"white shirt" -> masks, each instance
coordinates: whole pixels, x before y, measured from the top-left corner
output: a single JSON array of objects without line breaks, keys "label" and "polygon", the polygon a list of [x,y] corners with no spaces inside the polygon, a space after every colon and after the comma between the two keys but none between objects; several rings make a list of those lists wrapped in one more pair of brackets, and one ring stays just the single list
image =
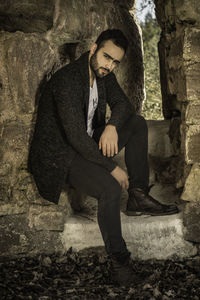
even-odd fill
[{"label": "white shirt", "polygon": [[89,103],[88,111],[87,124],[87,132],[90,137],[92,137],[94,131],[92,127],[92,122],[95,112],[96,109],[98,104],[98,93],[96,79],[95,77],[92,88],[91,86],[90,88]]}]

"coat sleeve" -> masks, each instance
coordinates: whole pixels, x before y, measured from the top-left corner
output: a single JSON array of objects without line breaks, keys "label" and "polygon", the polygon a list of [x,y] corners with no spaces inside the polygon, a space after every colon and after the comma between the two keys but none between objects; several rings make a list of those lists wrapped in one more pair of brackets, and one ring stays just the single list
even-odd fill
[{"label": "coat sleeve", "polygon": [[111,116],[107,124],[108,125],[114,125],[117,129],[121,128],[124,123],[129,117],[131,114],[135,113],[134,107],[131,104],[129,100],[118,83],[116,78],[114,74],[112,73],[105,78],[106,85],[107,101],[110,107],[111,111]]},{"label": "coat sleeve", "polygon": [[116,163],[112,159],[102,155],[98,148],[97,144],[87,133],[84,114],[83,101],[83,91],[80,80],[72,77],[66,81],[66,79],[60,80],[54,83],[54,100],[56,105],[58,117],[63,127],[66,137],[67,141],[73,148],[77,152],[84,158],[105,168],[110,172],[116,167]]}]

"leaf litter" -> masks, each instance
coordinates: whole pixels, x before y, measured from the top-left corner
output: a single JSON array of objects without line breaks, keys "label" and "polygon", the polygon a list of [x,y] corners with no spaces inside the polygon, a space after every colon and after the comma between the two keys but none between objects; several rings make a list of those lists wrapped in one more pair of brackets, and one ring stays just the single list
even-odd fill
[{"label": "leaf litter", "polygon": [[132,261],[132,268],[139,277],[143,279],[142,282],[135,284],[134,281],[130,287],[118,286],[113,283],[111,279],[111,263],[105,254],[90,252],[86,254],[75,252],[70,248],[65,254],[40,255],[33,257],[22,257],[10,260],[6,259],[0,261],[0,299],[3,300],[15,299],[14,300],[22,299],[26,300],[30,299],[37,300],[57,300],[68,299],[77,300],[120,299],[130,300],[128,299],[138,300],[143,299],[152,300],[185,299],[200,300],[200,260],[199,256],[181,261],[164,260]]}]

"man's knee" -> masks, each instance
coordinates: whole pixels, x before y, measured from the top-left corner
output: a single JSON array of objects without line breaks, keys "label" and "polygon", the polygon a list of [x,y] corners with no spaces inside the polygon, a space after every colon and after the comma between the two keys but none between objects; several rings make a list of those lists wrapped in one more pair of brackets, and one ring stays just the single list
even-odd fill
[{"label": "man's knee", "polygon": [[130,122],[132,126],[133,129],[136,128],[147,131],[148,130],[147,125],[147,123],[144,117],[140,115],[135,115],[135,114],[130,117]]},{"label": "man's knee", "polygon": [[110,187],[110,190],[114,197],[118,197],[118,196],[120,197],[121,195],[122,189],[120,185],[117,181],[117,180],[114,179]]},{"label": "man's knee", "polygon": [[110,204],[118,202],[120,202],[121,195],[122,191],[122,189],[119,183],[113,177],[111,180],[104,185],[104,189],[102,193],[104,197]]}]

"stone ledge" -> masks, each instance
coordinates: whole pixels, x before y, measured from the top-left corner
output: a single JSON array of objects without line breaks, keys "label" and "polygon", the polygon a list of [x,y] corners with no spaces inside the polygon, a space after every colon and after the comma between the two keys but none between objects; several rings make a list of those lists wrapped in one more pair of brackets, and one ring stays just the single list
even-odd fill
[{"label": "stone ledge", "polygon": [[33,227],[36,231],[46,230],[51,231],[61,231],[63,230],[64,222],[64,215],[62,210],[61,212],[61,208],[55,205],[45,206],[44,207],[39,205],[33,205],[31,206],[30,206],[28,218],[29,222],[29,226],[32,230]]},{"label": "stone ledge", "polygon": [[[132,258],[145,260],[150,259],[167,259],[175,257],[183,258],[196,255],[198,249],[193,244],[184,240],[183,235],[183,226],[181,218],[181,214],[182,213],[170,216],[154,217],[147,216],[133,217],[129,217],[121,213],[122,227],[123,235],[128,247],[132,254]],[[61,235],[63,246],[66,250],[71,247],[78,251],[90,247],[94,247],[103,246],[102,238],[96,221],[74,215],[74,216],[68,218],[67,222]]]}]

